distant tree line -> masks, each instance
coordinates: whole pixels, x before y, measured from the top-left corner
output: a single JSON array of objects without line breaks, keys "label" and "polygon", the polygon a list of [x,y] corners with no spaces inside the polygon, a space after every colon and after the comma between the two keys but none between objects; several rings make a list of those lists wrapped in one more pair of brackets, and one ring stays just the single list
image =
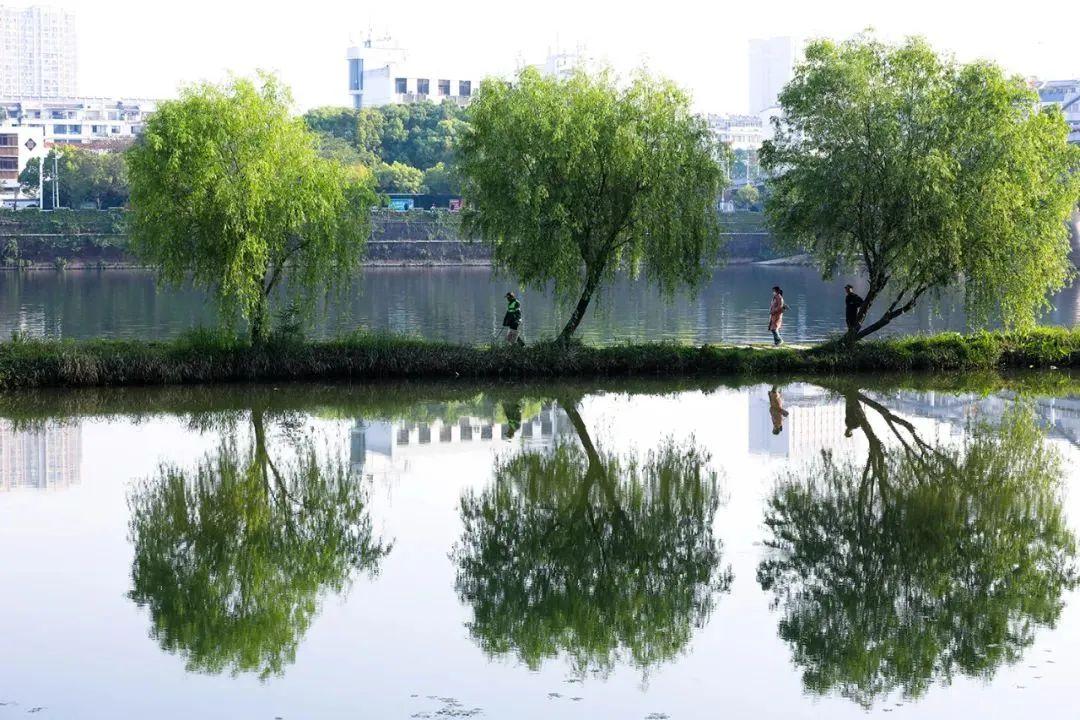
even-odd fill
[{"label": "distant tree line", "polygon": [[[88,149],[74,144],[50,151],[42,163],[32,159],[21,172],[19,180],[22,191],[31,194],[36,194],[41,186],[44,191],[44,208],[53,209],[53,183],[59,178],[59,207],[78,209],[85,207],[104,209],[126,205],[129,198],[126,168],[122,151],[128,147],[129,143],[114,143],[100,149]],[[38,179],[43,170],[43,183]]]},{"label": "distant tree line", "polygon": [[460,183],[454,173],[454,148],[466,125],[463,109],[449,100],[440,103],[424,102],[408,105],[395,105],[357,110],[345,107],[321,107],[310,110],[304,116],[305,124],[319,137],[319,151],[322,156],[352,166],[362,166],[372,169],[378,189],[384,192],[460,193]]}]

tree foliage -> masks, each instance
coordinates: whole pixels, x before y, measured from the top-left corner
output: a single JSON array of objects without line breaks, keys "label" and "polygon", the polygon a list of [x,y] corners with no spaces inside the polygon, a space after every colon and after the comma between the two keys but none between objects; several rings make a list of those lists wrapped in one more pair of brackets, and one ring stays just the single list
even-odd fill
[{"label": "tree foliage", "polygon": [[923,40],[912,39],[896,47],[863,35],[840,44],[822,40],[808,45],[806,59],[779,97],[785,115],[776,121],[776,137],[762,147],[762,165],[774,176],[767,208],[776,235],[812,254],[826,278],[861,267],[869,279],[859,317],[860,325],[876,302],[888,303],[879,318],[849,337],[865,337],[911,309],[927,293],[962,281],[969,316],[977,322],[999,316],[1009,326],[1028,327],[1048,305],[1046,297],[1064,286],[1071,276],[1065,220],[1080,195],[1080,149],[1067,144],[1068,128],[1058,109],[1038,110],[1038,98],[1022,79],[1006,77],[998,66],[983,62],[964,65],[936,54]]},{"label": "tree foliage", "polygon": [[322,595],[342,592],[358,572],[374,572],[391,547],[374,537],[366,506],[368,494],[358,479],[349,476],[347,464],[338,459],[322,457],[309,437],[294,442],[294,461],[282,464],[272,460],[262,412],[251,412],[252,441],[247,449],[234,433],[227,433],[218,449],[200,460],[193,471],[177,466],[161,466],[156,476],[145,481],[131,496],[130,536],[134,546],[131,599],[150,610],[153,634],[165,650],[185,655],[189,670],[205,672],[253,672],[264,678],[281,673],[294,659],[299,642],[316,615]]},{"label": "tree foliage", "polygon": [[[51,150],[43,161],[45,206],[52,208],[52,185],[55,180],[54,163],[59,179],[60,207],[78,209],[86,205],[92,205],[98,209],[121,206],[127,203],[129,195],[124,157],[122,153],[110,150],[98,151],[70,145],[59,151]],[[37,194],[39,187],[39,161],[32,158],[19,176],[19,181],[24,193]]]},{"label": "tree foliage", "polygon": [[428,193],[437,194],[461,194],[461,184],[455,169],[451,167],[447,167],[442,161],[427,169],[423,175],[423,185]]},{"label": "tree foliage", "polygon": [[720,500],[715,475],[707,469],[708,457],[693,444],[665,443],[642,462],[635,457],[619,457],[596,449],[574,405],[563,403],[581,444],[561,443],[551,452],[530,451],[497,461],[493,485],[479,493],[468,492],[461,498],[462,536],[454,549],[459,597],[473,609],[469,632],[488,654],[514,653],[533,670],[548,658],[564,652],[576,672],[608,671],[622,660],[645,671],[681,653],[695,629],[706,622],[717,595],[730,589],[731,570],[720,568],[721,544],[713,535],[713,519]]},{"label": "tree foliage", "polygon": [[374,171],[379,190],[384,192],[419,193],[423,189],[424,175],[420,170],[403,163],[396,162],[392,164],[383,164],[377,165]]},{"label": "tree foliage", "polygon": [[734,202],[737,207],[743,209],[751,209],[756,207],[760,201],[760,194],[757,188],[753,185],[748,184],[740,187],[736,191],[734,197]]},{"label": "tree foliage", "polygon": [[868,445],[865,463],[828,452],[804,471],[783,477],[767,504],[768,554],[757,570],[761,587],[772,592],[783,614],[778,633],[790,645],[808,690],[818,694],[837,692],[867,707],[894,690],[909,698],[920,697],[933,682],[947,683],[958,674],[988,679],[1001,664],[1018,662],[1041,626],[1053,626],[1061,612],[1063,593],[1076,585],[1076,539],[1069,529],[1062,505],[1063,458],[1044,438],[1029,407],[1017,406],[1006,413],[997,427],[974,422],[961,445],[931,444],[920,438],[913,425],[863,393],[846,389],[848,431],[863,433]]},{"label": "tree foliage", "polygon": [[455,143],[465,124],[464,110],[452,101],[446,100],[439,104],[424,102],[405,105],[391,105],[357,110],[345,107],[325,107],[312,109],[303,116],[310,130],[336,137],[346,142],[360,153],[365,164],[373,165],[379,162],[391,165],[399,163],[421,170],[434,167],[440,163],[448,166],[453,164]]},{"label": "tree foliage", "polygon": [[163,280],[175,285],[192,277],[195,283],[213,289],[223,308],[237,311],[250,322],[253,341],[265,339],[271,295],[288,271],[290,287],[304,300],[344,279],[362,256],[369,230],[369,212],[376,196],[364,178],[338,163],[318,157],[315,137],[290,112],[291,98],[274,77],[262,74],[257,82],[237,78],[225,85],[201,84],[183,89],[180,99],[163,103],[149,120],[138,142],[128,153],[132,211],[130,227],[132,250],[157,267]]},{"label": "tree foliage", "polygon": [[577,328],[596,290],[620,270],[640,273],[667,293],[684,284],[695,288],[705,277],[720,248],[716,204],[722,184],[720,153],[704,119],[690,113],[688,97],[669,82],[638,74],[627,87],[619,87],[610,72],[590,76],[581,71],[566,79],[547,78],[533,69],[524,69],[513,84],[485,80],[472,103],[457,157],[466,205],[464,230],[491,244],[495,263],[534,288],[552,283],[557,293],[579,299],[560,337],[567,340]]}]

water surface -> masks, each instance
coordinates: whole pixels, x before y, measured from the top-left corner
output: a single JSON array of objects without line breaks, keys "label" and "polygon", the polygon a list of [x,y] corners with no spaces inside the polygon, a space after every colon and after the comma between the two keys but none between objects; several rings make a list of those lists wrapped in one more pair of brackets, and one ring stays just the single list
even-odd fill
[{"label": "water surface", "polygon": [[[843,285],[855,277],[824,282],[813,269],[794,267],[734,266],[718,271],[696,296],[681,294],[667,300],[642,281],[619,280],[593,304],[578,333],[591,343],[671,339],[689,342],[763,342],[771,339],[766,329],[771,286],[782,285],[790,310],[785,317],[784,334],[789,342],[816,342],[843,330]],[[36,336],[87,338],[100,336],[154,338],[170,338],[191,327],[214,324],[215,316],[203,293],[193,290],[156,289],[153,274],[143,271],[70,271],[60,272],[0,273],[0,336],[7,337],[14,329]],[[467,342],[486,342],[498,331],[505,308],[504,293],[515,284],[483,267],[447,267],[443,268],[367,268],[348,291],[324,304],[311,325],[311,335],[327,337],[361,328]],[[935,302],[928,302],[889,326],[889,333],[933,332],[969,329],[953,295],[947,295]],[[522,291],[526,338],[553,337],[570,314],[546,293]],[[1080,292],[1071,288],[1053,299],[1054,309],[1043,322],[1073,327],[1080,319]]]},{"label": "water surface", "polygon": [[838,380],[827,383],[480,386],[303,386],[94,391],[0,395],[0,603],[0,718],[187,718],[660,717],[856,718],[887,711],[915,718],[1054,717],[1071,704],[1080,660],[1080,604],[1076,589],[1076,536],[1080,529],[1080,398],[901,390],[871,380]]}]

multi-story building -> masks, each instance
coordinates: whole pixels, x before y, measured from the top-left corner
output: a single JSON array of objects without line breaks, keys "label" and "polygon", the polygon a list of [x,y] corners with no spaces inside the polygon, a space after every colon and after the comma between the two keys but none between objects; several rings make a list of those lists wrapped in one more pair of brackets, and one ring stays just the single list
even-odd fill
[{"label": "multi-story building", "polygon": [[347,49],[350,103],[356,109],[397,104],[408,104],[426,101],[440,102],[450,100],[461,105],[467,104],[479,86],[479,80],[441,68],[420,68],[409,63],[407,52],[389,38],[369,39]]},{"label": "multi-story building", "polygon": [[793,77],[795,65],[802,59],[803,44],[800,40],[790,37],[775,37],[771,38],[751,40],[749,48],[749,112],[756,115],[778,105],[778,97],[782,89]]},{"label": "multi-story building", "polygon": [[13,8],[0,6],[0,97],[70,97],[78,94],[77,81],[76,27],[73,15],[60,9],[48,7]]},{"label": "multi-story building", "polygon": [[23,127],[42,128],[46,142],[61,144],[65,143],[88,144],[111,140],[120,140],[132,138],[140,132],[148,116],[156,109],[157,100],[126,98],[10,98],[0,100],[0,109],[6,112],[8,119]]},{"label": "multi-story building", "polygon": [[708,114],[706,119],[710,128],[717,140],[725,144],[733,150],[751,150],[755,151],[760,148],[763,138],[763,126],[762,119],[755,115],[723,114]]},{"label": "multi-story building", "polygon": [[9,199],[12,203],[16,202],[18,186],[18,176],[31,160],[43,156],[46,151],[45,138],[41,127],[20,127],[8,122],[0,123],[0,194],[5,207]]},{"label": "multi-story building", "polygon": [[1034,81],[1034,86],[1038,93],[1043,106],[1056,105],[1060,107],[1070,128],[1069,142],[1080,143],[1080,79],[1072,79],[1070,80]]}]

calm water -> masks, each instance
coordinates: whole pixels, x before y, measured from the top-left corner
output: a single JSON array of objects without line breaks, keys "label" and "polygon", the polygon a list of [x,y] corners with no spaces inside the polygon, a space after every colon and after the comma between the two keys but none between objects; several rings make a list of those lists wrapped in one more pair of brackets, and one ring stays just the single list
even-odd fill
[{"label": "calm water", "polygon": [[[718,272],[696,297],[679,296],[667,302],[643,282],[620,281],[591,308],[579,332],[592,343],[667,338],[696,342],[758,342],[770,339],[766,330],[770,287],[781,284],[791,310],[785,318],[784,336],[790,341],[817,341],[843,329],[843,278],[825,284],[813,269],[737,265]],[[203,294],[192,290],[157,290],[151,273],[135,271],[48,271],[18,274],[0,273],[0,336],[7,337],[12,330],[57,337],[121,336],[167,338],[193,326],[214,324],[214,315]],[[500,324],[505,307],[502,297],[513,284],[484,268],[369,268],[345,295],[318,311],[313,334],[328,336],[362,327],[430,337],[475,342],[488,341]],[[964,315],[949,296],[893,323],[889,332],[965,330]],[[545,294],[526,291],[523,296],[526,337],[555,336],[570,313]],[[1054,299],[1055,309],[1044,321],[1074,327],[1080,320],[1080,292],[1072,288]]]},{"label": "calm water", "polygon": [[1059,717],[1073,705],[1080,659],[1080,598],[1075,587],[1080,526],[1080,398],[910,392],[865,385],[866,379],[814,385],[386,387],[305,386],[40,393],[0,397],[0,717],[83,718],[856,718],[887,711],[910,718]]}]

